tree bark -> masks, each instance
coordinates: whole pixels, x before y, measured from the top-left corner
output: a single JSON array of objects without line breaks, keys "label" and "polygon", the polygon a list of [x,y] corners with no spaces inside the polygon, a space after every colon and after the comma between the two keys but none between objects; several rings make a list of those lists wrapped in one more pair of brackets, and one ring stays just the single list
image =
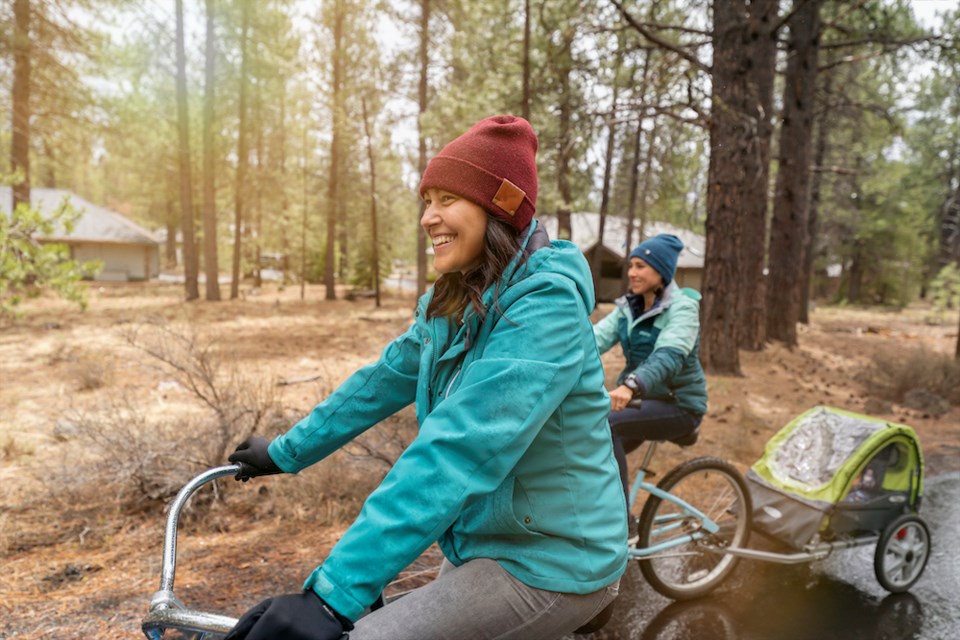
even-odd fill
[{"label": "tree bark", "polygon": [[819,11],[822,0],[795,0],[795,11],[789,20],[790,34],[788,61],[783,98],[783,119],[780,137],[780,155],[771,232],[767,302],[767,330],[769,338],[780,341],[791,347],[797,345],[797,326],[800,316],[800,289],[802,282],[797,266],[803,264],[809,200],[811,145],[819,46]]},{"label": "tree bark", "polygon": [[[418,92],[418,172],[422,179],[427,165],[426,139],[423,130],[423,123],[428,104],[428,92],[429,40],[430,0],[421,0],[420,45],[419,53],[420,65],[420,74]],[[426,235],[421,231],[417,232],[417,266],[416,289],[418,298],[426,291],[427,251]],[[423,216],[426,206],[417,193],[418,206],[418,225]]]},{"label": "tree bark", "polygon": [[859,303],[861,295],[863,276],[863,261],[862,257],[863,251],[863,241],[856,238],[853,242],[854,247],[850,266],[848,272],[848,289],[847,298],[848,302],[855,304]]},{"label": "tree bark", "polygon": [[12,99],[11,171],[19,176],[20,180],[12,186],[12,212],[22,203],[30,205],[31,190],[29,149],[30,145],[30,124],[31,110],[30,105],[32,50],[30,28],[31,8],[29,0],[14,0],[13,6],[15,27],[13,44],[14,60]]},{"label": "tree bark", "polygon": [[530,84],[530,71],[531,67],[530,54],[531,32],[531,13],[530,0],[524,0],[524,30],[522,64],[522,99],[521,114],[524,119],[530,120],[531,91]]},{"label": "tree bark", "polygon": [[[629,256],[634,243],[633,235],[637,209],[640,158],[643,136],[643,127],[644,119],[642,111],[638,116],[634,144],[630,176],[626,232],[624,251],[625,256]],[[651,128],[648,139],[644,179],[644,188],[642,212],[646,211],[645,200],[651,172],[650,163],[652,156],[653,137],[657,126],[657,119],[655,114],[652,119]],[[646,50],[643,62],[640,82],[636,92],[640,97],[641,102],[645,101],[650,74],[652,52]],[[626,290],[628,286],[628,280],[629,260],[624,260],[621,272],[621,289]],[[641,213],[639,236],[642,242],[645,222],[643,213]]]},{"label": "tree bark", "polygon": [[303,191],[302,198],[302,209],[300,235],[301,254],[300,267],[300,299],[305,300],[305,287],[307,279],[306,270],[306,256],[307,252],[306,241],[308,225],[309,183],[308,158],[307,146],[308,140],[307,129],[309,121],[309,106],[304,102],[302,138],[302,187]]},{"label": "tree bark", "polygon": [[339,178],[342,112],[343,36],[344,10],[342,0],[336,0],[334,5],[333,56],[333,76],[332,81],[333,103],[332,126],[330,152],[330,169],[328,185],[325,261],[324,278],[326,291],[325,300],[336,300],[335,279],[335,260],[337,217],[337,209],[339,202]]},{"label": "tree bark", "polygon": [[372,235],[371,248],[372,271],[375,295],[375,306],[380,308],[381,304],[379,242],[378,237],[376,167],[373,139],[368,118],[366,99],[364,97],[361,102],[363,114],[363,123],[367,141],[367,150],[370,174],[371,192],[370,214]]},{"label": "tree bark", "polygon": [[204,270],[206,278],[206,300],[217,301],[221,300],[218,279],[217,216],[216,205],[214,155],[214,121],[215,77],[214,14],[214,0],[206,0],[205,74],[205,88],[203,122],[203,216],[204,244]]},{"label": "tree bark", "polygon": [[[559,132],[557,144],[557,184],[561,202],[557,210],[558,228],[558,239],[572,240],[571,208],[572,196],[569,180],[572,142],[571,137],[572,106],[569,97],[569,90],[571,67],[567,65],[559,70],[560,94],[559,117]],[[568,45],[565,51],[570,50]]]},{"label": "tree bark", "polygon": [[238,299],[241,274],[241,258],[243,217],[249,156],[247,140],[247,117],[246,100],[249,63],[247,50],[250,15],[250,0],[241,0],[242,23],[241,28],[241,63],[239,83],[238,114],[238,152],[235,191],[234,242],[232,260],[232,273],[230,299]]},{"label": "tree bark", "polygon": [[[816,246],[819,234],[819,207],[821,199],[821,186],[823,174],[821,170],[826,157],[827,143],[827,131],[829,127],[828,112],[824,103],[824,108],[816,124],[817,129],[813,163],[813,173],[811,177],[810,202],[808,210],[807,235],[804,250],[803,269],[801,273],[799,319],[800,323],[809,324],[809,309],[812,292],[813,272],[813,266],[816,255]],[[832,77],[829,70],[825,75],[823,91],[824,100],[828,101],[832,91]]]},{"label": "tree bark", "polygon": [[177,65],[176,88],[178,139],[180,222],[183,238],[183,253],[185,297],[188,302],[199,298],[198,281],[199,263],[195,232],[195,220],[193,200],[193,186],[191,172],[191,161],[187,85],[183,6],[183,0],[176,0],[176,57]]},{"label": "tree bark", "polygon": [[741,111],[746,92],[743,40],[746,28],[746,8],[744,0],[732,0],[714,3],[713,41],[714,45],[710,126],[710,156],[708,174],[705,269],[703,283],[703,292],[701,358],[708,372],[740,375],[739,353],[738,298],[740,284],[739,261],[740,221],[744,176],[743,161],[746,137],[746,119]]},{"label": "tree bark", "polygon": [[777,40],[775,26],[779,9],[779,0],[752,0],[749,8],[746,63],[747,74],[745,113],[752,123],[743,160],[744,164],[743,207],[739,256],[741,280],[739,291],[739,304],[740,348],[752,351],[761,351],[765,343],[766,306],[765,301],[764,259],[766,254],[766,233],[769,190],[769,168],[772,131],[773,90],[775,75]]},{"label": "tree bark", "polygon": [[[253,286],[258,289],[262,287],[262,280],[261,265],[262,261],[263,215],[264,154],[264,125],[262,106],[262,81],[257,81],[254,97],[254,117],[257,128],[255,147],[255,194],[256,210],[254,228]],[[286,212],[286,195],[283,199],[282,211]],[[282,189],[285,195],[287,189]]]},{"label": "tree bark", "polygon": [[177,177],[174,168],[169,166],[165,172],[164,206],[165,210],[164,218],[166,233],[164,245],[164,268],[171,270],[175,269],[178,263],[177,244],[178,218],[175,201],[176,197]]},{"label": "tree bark", "polygon": [[608,122],[608,134],[605,155],[604,173],[602,185],[600,210],[599,211],[598,235],[597,244],[592,257],[591,268],[596,301],[598,299],[604,241],[603,243],[609,203],[610,186],[612,173],[614,152],[616,143],[616,127],[618,107],[619,89],[618,77],[621,64],[622,56],[618,54],[614,70],[614,82],[612,98],[611,112]]},{"label": "tree bark", "polygon": [[[629,187],[624,255],[628,257],[632,248],[634,225],[639,184],[639,167],[643,129],[643,118],[639,118],[637,124],[635,132]],[[621,276],[621,289],[625,290],[628,284],[628,260],[624,260]]]},{"label": "tree bark", "polygon": [[[938,271],[952,262],[960,262],[960,187],[956,187],[940,208],[939,240],[937,270]],[[960,176],[956,176],[950,181],[955,184],[960,184]]]}]

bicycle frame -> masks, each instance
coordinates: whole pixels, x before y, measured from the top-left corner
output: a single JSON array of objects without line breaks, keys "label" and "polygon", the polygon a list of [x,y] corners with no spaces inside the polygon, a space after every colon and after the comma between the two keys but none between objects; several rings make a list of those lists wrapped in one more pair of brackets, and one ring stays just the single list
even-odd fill
[{"label": "bicycle frame", "polygon": [[631,487],[630,508],[634,507],[641,490],[677,506],[680,512],[658,519],[656,523],[665,525],[657,529],[656,534],[681,527],[686,518],[694,518],[702,524],[698,531],[685,536],[678,537],[651,547],[639,548],[629,548],[628,553],[631,559],[641,559],[656,555],[660,557],[671,555],[691,555],[691,553],[666,554],[662,552],[703,538],[708,534],[716,533],[719,529],[718,524],[696,508],[679,498],[646,481],[646,470],[650,463],[657,446],[657,441],[650,441],[646,451],[639,471]]}]

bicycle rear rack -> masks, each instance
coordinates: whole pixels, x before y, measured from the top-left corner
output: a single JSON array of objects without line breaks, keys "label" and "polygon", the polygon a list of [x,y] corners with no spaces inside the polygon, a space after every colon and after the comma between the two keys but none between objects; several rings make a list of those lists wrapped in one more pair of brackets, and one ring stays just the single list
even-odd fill
[{"label": "bicycle rear rack", "polygon": [[[142,631],[149,640],[161,640],[167,638],[176,638],[180,640],[214,640],[222,637],[236,624],[237,619],[213,613],[187,609],[174,594],[173,589],[176,567],[177,530],[180,513],[192,495],[202,486],[218,478],[237,475],[240,465],[228,465],[208,470],[195,477],[180,490],[170,507],[165,526],[160,588],[151,599],[149,612],[141,622]],[[180,632],[173,635],[166,635],[167,631]]]}]

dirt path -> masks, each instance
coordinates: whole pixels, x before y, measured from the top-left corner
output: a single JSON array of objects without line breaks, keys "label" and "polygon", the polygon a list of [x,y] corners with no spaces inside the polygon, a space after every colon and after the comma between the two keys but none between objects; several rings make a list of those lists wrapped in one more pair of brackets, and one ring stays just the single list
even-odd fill
[{"label": "dirt path", "polygon": [[[90,457],[87,442],[72,431],[71,413],[104,411],[117,397],[135,398],[139,409],[151,416],[182,417],[187,426],[197,402],[170,372],[130,345],[124,336],[147,318],[190,324],[219,339],[242,375],[266,382],[290,414],[301,414],[360,365],[376,358],[384,344],[409,326],[414,299],[407,295],[386,298],[384,308],[375,309],[371,300],[323,302],[321,289],[308,288],[306,301],[299,300],[299,289],[267,290],[230,302],[183,304],[177,287],[150,284],[93,287],[89,310],[83,314],[57,300],[42,299],[25,304],[23,319],[0,331],[0,553],[0,638],[58,639],[138,635],[139,621],[158,582],[163,516],[155,505],[135,506]],[[887,402],[870,394],[868,374],[876,354],[905,352],[921,345],[935,352],[953,353],[956,318],[938,326],[926,324],[923,308],[900,313],[826,308],[814,312],[811,326],[801,327],[800,346],[792,351],[773,344],[761,353],[743,353],[743,377],[709,376],[710,409],[702,426],[700,441],[687,451],[665,446],[658,466],[662,472],[678,460],[708,454],[728,458],[744,469],[759,457],[767,440],[791,418],[814,405],[824,404],[872,414],[914,426],[921,439],[930,475],[960,470],[960,407],[939,415]],[[267,594],[296,590],[346,526],[337,513],[311,509],[297,482],[324,488],[323,472],[311,470],[295,478],[274,478],[227,491],[201,515],[186,520],[177,579],[177,594],[192,605],[234,615]],[[610,352],[603,361],[611,378],[622,365],[622,356]],[[317,381],[281,386],[277,381],[318,375]],[[289,494],[299,496],[303,504],[290,504]]]}]

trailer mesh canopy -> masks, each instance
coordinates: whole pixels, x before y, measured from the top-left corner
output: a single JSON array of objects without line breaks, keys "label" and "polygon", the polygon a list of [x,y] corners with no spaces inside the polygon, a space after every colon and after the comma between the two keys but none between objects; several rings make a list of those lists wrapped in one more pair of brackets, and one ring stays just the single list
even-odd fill
[{"label": "trailer mesh canopy", "polygon": [[837,413],[820,408],[805,415],[778,449],[770,462],[770,471],[782,483],[799,483],[811,488],[821,487],[832,481],[837,472],[869,437],[885,427],[885,423],[862,419],[855,415]]}]

